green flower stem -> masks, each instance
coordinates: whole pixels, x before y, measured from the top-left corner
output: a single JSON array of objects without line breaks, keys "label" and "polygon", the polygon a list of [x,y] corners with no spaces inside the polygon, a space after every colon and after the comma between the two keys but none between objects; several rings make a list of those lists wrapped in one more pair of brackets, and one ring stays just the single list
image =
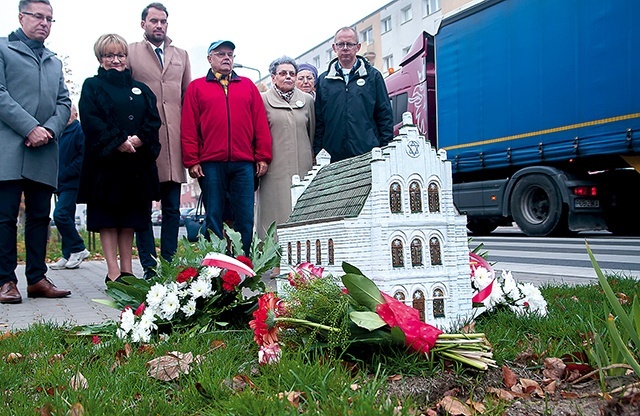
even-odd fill
[{"label": "green flower stem", "polygon": [[293,318],[282,317],[278,317],[274,319],[277,322],[281,322],[288,323],[305,325],[310,327],[328,331],[338,332],[341,330],[338,328],[332,327],[325,325],[305,320]]},{"label": "green flower stem", "polygon": [[481,370],[486,371],[488,368],[488,364],[483,360],[472,359],[455,354],[453,354],[446,352],[437,353],[444,357],[457,361],[475,368]]}]

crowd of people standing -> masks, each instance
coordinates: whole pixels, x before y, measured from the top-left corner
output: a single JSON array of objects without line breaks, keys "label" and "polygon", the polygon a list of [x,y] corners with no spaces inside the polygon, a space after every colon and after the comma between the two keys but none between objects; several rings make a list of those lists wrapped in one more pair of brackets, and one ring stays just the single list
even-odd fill
[{"label": "crowd of people standing", "polygon": [[7,243],[0,244],[0,303],[18,303],[23,300],[16,285],[18,211],[22,194],[25,202],[26,279],[28,297],[68,297],[71,291],[58,289],[47,277],[46,252],[51,195],[58,194],[55,218],[62,236],[63,257],[50,268],[75,269],[90,255],[77,231],[71,225],[76,201],[87,203],[87,230],[98,232],[107,265],[106,283],[133,276],[132,249],[135,238],[145,279],[153,278],[158,257],[150,218],[152,201],[160,201],[163,209],[159,256],[170,262],[177,249],[181,184],[186,183],[186,174],[198,181],[206,214],[205,227],[222,239],[227,204],[232,212],[234,229],[240,233],[245,254],[249,254],[254,231],[262,238],[268,225],[286,221],[292,210],[290,187],[292,175],[303,176],[310,169],[318,152],[324,148],[335,162],[387,144],[392,138],[392,113],[381,73],[359,54],[358,32],[348,26],[335,32],[333,49],[337,56],[320,76],[316,67],[282,55],[269,65],[272,87],[261,93],[253,81],[233,71],[236,45],[230,40],[213,40],[206,54],[211,69],[192,80],[188,52],[173,45],[167,34],[169,13],[163,4],[155,2],[144,8],[141,18],[143,41],[130,43],[116,33],[100,35],[93,48],[98,64],[97,74],[84,81],[78,106],[80,123],[65,86],[62,63],[44,44],[54,21],[50,0],[19,0],[20,28],[0,40],[0,141],[5,150],[0,156],[0,240]]}]

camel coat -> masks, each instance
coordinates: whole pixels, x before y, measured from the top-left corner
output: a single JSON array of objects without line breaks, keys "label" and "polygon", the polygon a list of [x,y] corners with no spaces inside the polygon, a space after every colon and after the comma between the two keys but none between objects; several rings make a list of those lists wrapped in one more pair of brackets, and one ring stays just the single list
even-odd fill
[{"label": "camel coat", "polygon": [[264,239],[265,231],[274,220],[278,224],[284,223],[292,212],[291,187],[292,176],[298,174],[302,179],[313,166],[313,152],[312,147],[315,128],[315,104],[312,96],[301,91],[296,88],[289,104],[272,88],[262,94],[273,142],[272,147],[273,159],[266,174],[261,178],[258,193],[258,200],[256,214],[256,229],[260,237]]},{"label": "camel coat", "polygon": [[157,107],[162,122],[159,133],[161,148],[160,154],[156,160],[160,182],[167,182],[186,183],[186,171],[182,163],[182,155],[180,135],[181,114],[184,95],[191,78],[191,71],[188,53],[184,50],[171,45],[171,39],[166,37],[164,47],[164,69],[160,64],[152,44],[145,40],[129,45],[128,65],[131,70],[133,79],[144,83],[152,90],[157,99]]}]

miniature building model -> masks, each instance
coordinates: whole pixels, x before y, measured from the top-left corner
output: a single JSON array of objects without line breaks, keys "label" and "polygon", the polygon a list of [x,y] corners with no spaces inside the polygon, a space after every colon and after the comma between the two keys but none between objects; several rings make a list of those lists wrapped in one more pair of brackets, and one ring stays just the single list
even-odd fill
[{"label": "miniature building model", "polygon": [[302,181],[294,175],[292,187],[293,211],[287,222],[278,226],[278,236],[282,251],[281,270],[305,261],[325,267],[325,272],[338,276],[344,273],[341,267],[343,260],[355,266],[376,283],[381,290],[417,309],[424,321],[442,328],[448,328],[470,316],[472,310],[468,245],[465,216],[458,213],[453,204],[451,166],[444,150],[436,152],[412,124],[411,113],[405,113],[399,135],[386,147],[374,149],[368,153],[331,164],[323,150],[317,157],[318,163]]}]

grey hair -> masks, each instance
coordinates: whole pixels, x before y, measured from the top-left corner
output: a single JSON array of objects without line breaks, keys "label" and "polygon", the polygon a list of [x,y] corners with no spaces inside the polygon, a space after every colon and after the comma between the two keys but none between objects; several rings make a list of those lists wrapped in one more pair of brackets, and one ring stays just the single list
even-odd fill
[{"label": "grey hair", "polygon": [[282,56],[272,61],[269,66],[269,70],[270,74],[275,75],[278,66],[284,64],[290,64],[293,66],[296,73],[297,75],[298,70],[298,66],[296,62],[293,58],[286,56]]},{"label": "grey hair", "polygon": [[21,12],[25,10],[29,4],[38,3],[42,3],[50,6],[51,7],[50,1],[48,0],[20,0],[19,3],[19,12]]},{"label": "grey hair", "polygon": [[350,31],[354,34],[356,43],[359,43],[359,37],[357,31],[352,27],[342,27],[335,32],[334,37],[334,43],[336,39],[338,34],[339,33],[343,31]]}]

